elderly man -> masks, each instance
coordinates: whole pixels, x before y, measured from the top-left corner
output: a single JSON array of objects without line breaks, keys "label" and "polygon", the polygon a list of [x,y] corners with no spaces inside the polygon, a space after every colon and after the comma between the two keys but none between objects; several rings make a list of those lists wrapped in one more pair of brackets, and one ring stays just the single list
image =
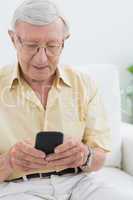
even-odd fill
[{"label": "elderly man", "polygon": [[[103,196],[111,200],[124,200],[131,199],[123,195],[120,196],[117,190],[109,188],[99,180],[98,170],[103,166],[107,152],[110,151],[109,146],[109,129],[107,125],[106,118],[102,104],[98,95],[98,91],[93,81],[87,76],[74,70],[70,67],[63,67],[59,66],[59,59],[64,46],[65,41],[69,36],[69,28],[66,21],[62,16],[54,3],[48,0],[26,0],[15,11],[12,21],[12,28],[9,32],[10,37],[16,50],[18,62],[16,65],[2,68],[0,71],[0,119],[1,123],[0,128],[1,139],[0,146],[0,199],[7,200],[15,199],[36,200],[42,199],[65,200],[103,200]],[[35,148],[35,140],[36,134],[40,131],[61,131],[64,135],[64,141],[54,149],[54,153],[48,155],[44,152]]]}]

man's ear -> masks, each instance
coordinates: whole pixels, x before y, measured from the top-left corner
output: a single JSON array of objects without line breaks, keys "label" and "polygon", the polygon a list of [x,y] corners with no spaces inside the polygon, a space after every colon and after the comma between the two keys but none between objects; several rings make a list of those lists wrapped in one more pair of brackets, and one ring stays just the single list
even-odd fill
[{"label": "man's ear", "polygon": [[8,30],[8,33],[11,40],[15,48],[16,48],[16,46],[14,36],[14,32],[12,30]]}]

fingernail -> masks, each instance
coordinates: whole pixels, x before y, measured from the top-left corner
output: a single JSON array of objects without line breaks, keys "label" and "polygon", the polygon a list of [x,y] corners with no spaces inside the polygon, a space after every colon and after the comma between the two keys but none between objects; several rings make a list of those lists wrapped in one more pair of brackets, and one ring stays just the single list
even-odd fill
[{"label": "fingernail", "polygon": [[55,149],[55,153],[58,153],[60,151],[57,149]]},{"label": "fingernail", "polygon": [[47,156],[44,154],[41,156],[44,158]]},{"label": "fingernail", "polygon": [[51,158],[52,157],[47,157],[46,160],[50,160]]}]

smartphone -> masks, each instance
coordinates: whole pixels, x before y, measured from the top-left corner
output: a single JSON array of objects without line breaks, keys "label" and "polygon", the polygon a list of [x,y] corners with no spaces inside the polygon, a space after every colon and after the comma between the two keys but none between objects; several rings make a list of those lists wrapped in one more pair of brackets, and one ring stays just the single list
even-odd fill
[{"label": "smartphone", "polygon": [[40,150],[46,153],[47,154],[54,153],[54,151],[55,147],[63,143],[63,134],[62,132],[52,131],[44,131],[37,133],[35,143],[35,148]]}]

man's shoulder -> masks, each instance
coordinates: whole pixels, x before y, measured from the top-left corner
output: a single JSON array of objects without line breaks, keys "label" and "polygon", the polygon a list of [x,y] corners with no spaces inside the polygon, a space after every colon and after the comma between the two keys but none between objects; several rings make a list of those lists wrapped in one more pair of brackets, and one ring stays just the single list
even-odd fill
[{"label": "man's shoulder", "polygon": [[15,66],[13,65],[5,65],[7,66],[0,67],[0,90],[4,87],[9,85],[10,83],[10,81],[12,78],[13,71]]},{"label": "man's shoulder", "polygon": [[13,71],[14,67],[14,65],[6,65],[2,67],[0,67],[0,81],[4,78],[11,75]]},{"label": "man's shoulder", "polygon": [[75,84],[82,84],[88,87],[89,85],[92,86],[90,85],[95,85],[95,81],[93,77],[85,70],[76,68],[76,66],[75,66],[66,65],[62,66],[62,69],[66,77],[69,79],[70,83]]}]

